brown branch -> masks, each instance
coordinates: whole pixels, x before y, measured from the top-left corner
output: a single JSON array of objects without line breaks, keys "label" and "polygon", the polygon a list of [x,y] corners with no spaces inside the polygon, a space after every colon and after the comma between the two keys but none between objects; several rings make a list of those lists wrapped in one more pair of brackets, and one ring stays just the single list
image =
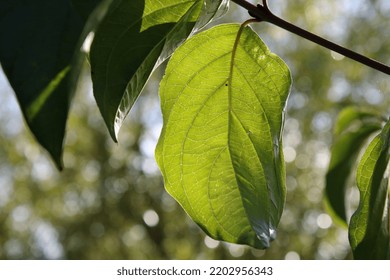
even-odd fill
[{"label": "brown branch", "polygon": [[336,52],[342,55],[379,71],[386,74],[390,75],[390,68],[389,66],[377,61],[334,43],[319,36],[309,32],[286,21],[278,17],[272,13],[268,7],[267,0],[263,0],[263,4],[261,6],[260,4],[256,6],[244,0],[230,0],[244,8],[248,11],[250,15],[259,20],[263,21],[268,22],[288,31],[302,37],[326,48]]}]

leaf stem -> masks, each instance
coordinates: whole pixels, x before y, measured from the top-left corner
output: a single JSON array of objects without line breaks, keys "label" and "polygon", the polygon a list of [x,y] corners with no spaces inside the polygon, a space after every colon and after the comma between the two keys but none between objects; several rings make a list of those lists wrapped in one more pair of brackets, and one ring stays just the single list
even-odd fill
[{"label": "leaf stem", "polygon": [[247,20],[241,24],[241,25],[238,32],[237,33],[233,47],[232,52],[230,68],[230,73],[232,73],[234,60],[236,52],[242,32],[245,27],[251,23],[255,22],[259,22],[261,21],[255,18],[256,19],[251,19]]},{"label": "leaf stem", "polygon": [[248,10],[249,14],[259,20],[262,21],[268,22],[288,31],[302,37],[326,48],[336,52],[342,55],[388,75],[390,75],[390,66],[389,66],[353,51],[347,48],[341,46],[303,29],[292,24],[278,17],[272,13],[268,7],[267,0],[262,0],[263,4],[261,5],[259,4],[256,6],[244,0],[230,0]]}]

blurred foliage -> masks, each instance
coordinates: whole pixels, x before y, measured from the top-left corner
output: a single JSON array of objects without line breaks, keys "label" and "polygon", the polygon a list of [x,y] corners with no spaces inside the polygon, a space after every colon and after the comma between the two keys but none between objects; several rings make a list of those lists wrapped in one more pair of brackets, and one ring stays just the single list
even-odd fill
[{"label": "blurred foliage", "polygon": [[[260,23],[254,27],[271,49],[285,60],[291,69],[294,83],[288,106],[284,135],[284,149],[287,166],[287,202],[276,240],[267,251],[255,250],[245,246],[232,245],[211,240],[191,221],[180,207],[165,191],[154,158],[154,149],[161,127],[161,118],[157,90],[163,67],[153,76],[121,130],[118,145],[112,142],[94,101],[87,71],[71,109],[67,129],[64,160],[65,171],[58,172],[46,153],[40,148],[26,128],[12,92],[2,74],[0,82],[1,101],[0,118],[0,259],[298,259],[351,259],[346,229],[336,226],[323,208],[323,191],[326,168],[329,161],[329,149],[332,139],[332,127],[338,113],[343,107],[353,104],[372,107],[388,116],[390,81],[387,76],[331,52],[266,23]],[[385,0],[331,1],[300,0],[296,1],[273,0],[269,2],[271,10],[289,21],[343,45],[389,64],[390,43],[389,28],[390,2]],[[229,13],[220,22],[242,21],[248,17],[246,12],[232,3]],[[358,191],[354,187],[348,194],[351,210],[357,206]]]}]

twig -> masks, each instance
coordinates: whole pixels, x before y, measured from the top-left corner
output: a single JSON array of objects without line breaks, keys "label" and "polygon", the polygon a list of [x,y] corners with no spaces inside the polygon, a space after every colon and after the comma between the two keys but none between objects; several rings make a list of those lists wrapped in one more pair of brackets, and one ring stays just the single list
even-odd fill
[{"label": "twig", "polygon": [[278,17],[272,13],[268,7],[267,0],[263,0],[263,5],[258,5],[256,6],[244,0],[231,0],[247,10],[251,16],[262,21],[268,22],[288,31],[302,37],[326,48],[336,52],[342,55],[379,71],[386,74],[390,75],[390,68],[389,66],[377,61],[334,43],[319,36],[307,31],[288,22]]}]

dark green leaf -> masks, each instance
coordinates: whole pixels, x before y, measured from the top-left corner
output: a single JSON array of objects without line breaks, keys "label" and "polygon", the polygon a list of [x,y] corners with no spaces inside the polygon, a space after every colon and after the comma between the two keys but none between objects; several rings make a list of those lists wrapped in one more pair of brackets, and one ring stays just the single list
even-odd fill
[{"label": "dark green leaf", "polygon": [[163,174],[166,189],[182,206],[196,223],[215,239],[244,244],[260,248],[268,247],[275,236],[278,223],[283,210],[285,198],[285,170],[282,152],[281,135],[285,103],[289,92],[291,81],[289,70],[282,60],[270,52],[265,45],[249,27],[244,28],[233,59],[232,50],[240,25],[230,24],[218,26],[194,36],[183,44],[174,54],[167,66],[166,73],[161,83],[160,93],[164,124],[156,151],[156,159]]},{"label": "dark green leaf", "polygon": [[360,193],[360,202],[358,208],[351,218],[349,229],[349,238],[355,259],[386,259],[389,255],[389,235],[388,190],[388,173],[387,169],[389,160],[389,152],[390,122],[388,122],[379,135],[374,138],[366,150],[359,164],[357,172],[357,183]]},{"label": "dark green leaf", "polygon": [[381,129],[381,118],[376,114],[368,111],[353,107],[349,107],[340,112],[338,119],[335,125],[334,134],[335,139],[331,149],[331,158],[326,177],[325,197],[329,211],[334,219],[347,226],[347,218],[345,200],[345,196],[349,179],[355,165],[357,157],[363,145],[369,136],[374,132]]},{"label": "dark green leaf", "polygon": [[[86,16],[90,13],[97,1],[93,1],[76,11],[71,0],[40,0],[34,1],[14,0],[12,1],[2,1],[0,5],[0,62],[15,93],[28,125],[40,144],[49,152],[59,168],[62,167],[61,154],[66,122],[70,100],[73,92],[69,90],[71,63],[79,42],[79,38],[84,26],[84,21],[81,15]],[[82,3],[87,1],[78,1]]]},{"label": "dark green leaf", "polygon": [[98,28],[91,49],[90,56],[94,95],[102,115],[113,139],[117,140],[117,134],[124,119],[142,90],[152,71],[168,57],[180,43],[189,36],[202,9],[203,1],[197,0],[168,0],[164,1],[144,0],[134,0],[130,1],[114,0],[110,7],[107,15]]},{"label": "dark green leaf", "polygon": [[[104,1],[100,0],[71,0],[71,4],[74,8],[74,9],[80,16],[83,20],[85,22],[87,21],[91,13],[100,3]],[[109,0],[111,1],[113,0]]]}]

